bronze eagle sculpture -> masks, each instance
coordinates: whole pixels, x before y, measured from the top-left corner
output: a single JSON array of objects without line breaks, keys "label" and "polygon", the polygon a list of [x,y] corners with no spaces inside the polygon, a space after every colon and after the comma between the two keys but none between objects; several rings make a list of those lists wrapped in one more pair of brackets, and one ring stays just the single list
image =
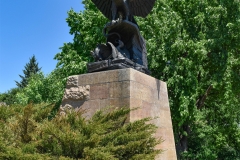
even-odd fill
[{"label": "bronze eagle sculpture", "polygon": [[137,24],[133,16],[139,16],[145,18],[149,14],[153,7],[156,0],[91,0],[102,13],[106,17],[111,21],[106,24],[103,30],[103,33],[107,40],[106,44],[99,44],[95,50],[91,52],[91,53],[94,58],[95,62],[89,63],[87,67],[89,72],[93,72],[107,70],[127,68],[133,68],[146,74],[150,74],[150,71],[148,69],[147,55],[146,44],[144,39],[141,35]]},{"label": "bronze eagle sculpture", "polygon": [[92,0],[92,1],[103,14],[106,17],[111,20],[116,20],[117,16],[119,18],[123,18],[126,20],[130,20],[131,22],[132,16],[139,16],[145,18],[149,13],[152,9],[154,5],[155,1],[156,0]]}]

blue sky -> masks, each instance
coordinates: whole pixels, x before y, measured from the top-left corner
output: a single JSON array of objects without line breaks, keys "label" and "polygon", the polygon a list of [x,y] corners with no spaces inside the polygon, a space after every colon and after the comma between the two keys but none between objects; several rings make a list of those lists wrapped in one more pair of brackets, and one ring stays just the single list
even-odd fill
[{"label": "blue sky", "polygon": [[24,66],[29,62],[29,58],[35,55],[36,58],[44,74],[49,74],[55,67],[57,62],[53,59],[56,53],[60,52],[59,47],[63,46],[63,43],[72,42],[72,37],[69,33],[69,28],[66,22],[67,13],[71,8],[78,12],[84,9],[81,0],[0,0],[0,93],[4,93],[12,88],[17,87],[15,81],[21,81],[19,75],[23,75]]}]

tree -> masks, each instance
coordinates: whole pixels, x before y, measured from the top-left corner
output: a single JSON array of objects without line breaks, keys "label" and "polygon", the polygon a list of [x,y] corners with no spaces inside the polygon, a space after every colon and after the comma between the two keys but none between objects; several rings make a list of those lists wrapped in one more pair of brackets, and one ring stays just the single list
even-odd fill
[{"label": "tree", "polygon": [[68,17],[66,20],[70,28],[70,34],[74,36],[73,42],[65,43],[61,49],[62,50],[60,53],[56,54],[55,59],[58,61],[57,66],[59,73],[62,78],[66,80],[67,77],[71,75],[85,73],[86,71],[86,64],[91,61],[94,61],[89,52],[94,49],[98,43],[103,43],[106,37],[98,35],[102,35],[102,28],[108,21],[95,6],[91,1],[87,0],[83,0],[83,4],[85,5],[85,9],[83,12],[77,13],[72,10],[68,11]]},{"label": "tree", "polygon": [[[146,19],[136,18],[138,22],[140,30],[147,42],[148,57],[150,70],[155,78],[167,81],[172,115],[173,126],[176,144],[179,157],[194,159],[235,159],[239,158],[240,142],[239,130],[240,119],[239,115],[240,105],[240,72],[240,61],[239,57],[240,49],[240,3],[235,0],[223,0],[219,1],[205,0],[190,0],[186,1],[164,0],[157,0],[154,9]],[[67,21],[70,28],[70,34],[74,35],[73,43],[65,43],[62,48],[62,52],[57,54],[54,58],[59,61],[57,66],[63,78],[73,74],[78,74],[86,72],[85,65],[91,60],[90,51],[94,49],[97,44],[104,43],[105,40],[101,33],[104,25],[107,21],[97,9],[90,0],[84,0],[85,8],[83,12],[77,13],[72,10],[69,11]]]},{"label": "tree", "polygon": [[[234,148],[237,152],[239,149],[239,127],[235,124],[239,124],[239,94],[240,90],[239,81],[239,51],[240,29],[239,25],[240,5],[235,1],[206,1],[168,1],[164,7],[167,14],[154,12],[155,15],[163,15],[167,18],[159,28],[155,28],[144,33],[147,35],[154,36],[152,33],[157,32],[156,36],[150,40],[149,46],[152,50],[149,54],[151,68],[156,77],[167,81],[169,90],[175,137],[179,153],[183,152],[191,154],[197,159],[211,159],[224,158],[221,153],[227,151],[222,148]],[[210,128],[206,134],[212,135],[203,140],[201,133],[205,132],[203,125],[201,131],[195,132],[196,126],[199,122],[197,118],[199,114],[203,116],[200,122],[204,122],[206,128]],[[234,138],[230,136],[229,130],[235,130],[233,133]],[[155,42],[154,42],[154,38],[161,43],[157,47]],[[157,23],[153,18],[151,22],[147,21],[148,24]],[[167,28],[166,24],[171,24],[172,28]],[[198,144],[193,147],[192,143]],[[171,22],[171,18],[176,20]],[[170,64],[165,63],[170,60]],[[213,141],[217,139],[221,141]]]},{"label": "tree", "polygon": [[25,105],[29,103],[40,103],[44,102],[49,103],[57,103],[62,100],[65,84],[63,84],[61,79],[58,79],[57,71],[55,70],[48,75],[45,75],[41,72],[35,74],[28,78],[28,85],[17,93],[16,96],[16,103]]},{"label": "tree", "polygon": [[26,87],[28,83],[28,79],[29,79],[31,75],[32,75],[37,73],[42,69],[38,67],[38,65],[37,61],[35,57],[35,55],[34,55],[30,58],[29,63],[26,64],[24,68],[26,68],[23,71],[24,75],[22,76],[23,75],[19,75],[22,80],[19,82],[15,81],[17,86],[20,88],[22,88]]},{"label": "tree", "polygon": [[4,102],[8,105],[14,104],[17,100],[16,96],[17,94],[20,90],[20,88],[13,88],[7,91],[8,92],[2,93],[0,95],[0,102]]}]

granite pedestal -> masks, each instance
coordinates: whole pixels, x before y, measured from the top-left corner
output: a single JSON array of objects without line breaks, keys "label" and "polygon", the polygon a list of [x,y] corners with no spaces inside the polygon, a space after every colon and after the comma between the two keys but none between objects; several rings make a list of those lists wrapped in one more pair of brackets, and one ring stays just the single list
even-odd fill
[{"label": "granite pedestal", "polygon": [[67,83],[61,107],[64,111],[64,108],[72,107],[77,110],[80,108],[86,110],[85,116],[89,118],[98,110],[107,106],[137,108],[138,107],[139,109],[130,112],[129,119],[130,122],[148,117],[160,117],[153,120],[152,121],[158,128],[155,136],[164,140],[161,144],[156,147],[165,151],[155,159],[160,160],[177,160],[173,134],[171,116],[169,105],[167,87],[166,83],[140,72],[133,69],[128,68],[124,69],[106,71],[77,75],[69,77]]}]

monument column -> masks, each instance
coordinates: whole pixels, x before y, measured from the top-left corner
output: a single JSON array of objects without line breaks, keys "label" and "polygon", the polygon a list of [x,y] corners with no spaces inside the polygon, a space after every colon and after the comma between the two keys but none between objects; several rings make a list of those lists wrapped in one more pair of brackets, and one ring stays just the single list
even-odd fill
[{"label": "monument column", "polygon": [[138,109],[130,112],[129,119],[130,122],[148,117],[156,118],[151,122],[158,127],[155,137],[165,140],[155,148],[164,150],[164,152],[155,158],[158,160],[177,160],[172,125],[170,109],[169,105],[167,87],[166,83],[140,72],[130,68],[122,69],[105,71],[85,74],[72,76],[68,78],[65,92],[62,103],[61,108],[73,107],[76,111],[80,108],[86,110],[85,116],[89,118],[98,110],[107,106],[120,107],[127,107],[131,109],[138,107]]}]

